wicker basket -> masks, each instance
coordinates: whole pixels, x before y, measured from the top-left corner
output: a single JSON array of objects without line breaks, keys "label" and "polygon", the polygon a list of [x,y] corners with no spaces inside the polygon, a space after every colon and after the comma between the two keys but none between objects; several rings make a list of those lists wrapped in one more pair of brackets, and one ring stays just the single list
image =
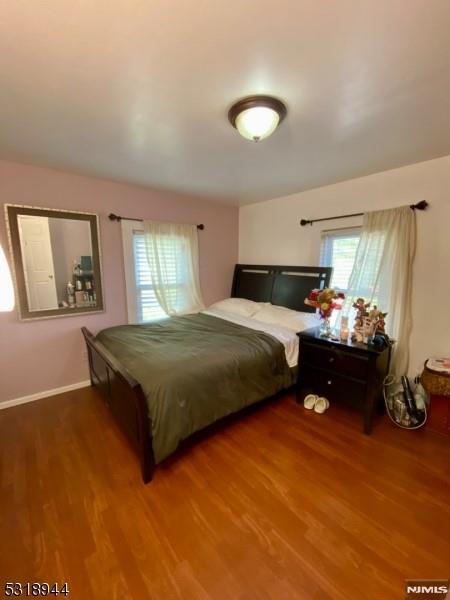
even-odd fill
[{"label": "wicker basket", "polygon": [[424,388],[430,395],[441,396],[450,396],[450,375],[431,370],[427,366],[427,362],[426,360],[421,377],[421,382]]}]

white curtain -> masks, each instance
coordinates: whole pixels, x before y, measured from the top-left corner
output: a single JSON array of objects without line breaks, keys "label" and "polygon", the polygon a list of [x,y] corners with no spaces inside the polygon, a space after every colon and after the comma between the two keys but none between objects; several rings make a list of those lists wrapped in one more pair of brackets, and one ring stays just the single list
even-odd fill
[{"label": "white curtain", "polygon": [[167,315],[172,316],[198,312],[204,308],[199,281],[199,263],[198,234],[196,225],[186,225],[144,221],[145,242],[147,257],[156,298]]},{"label": "white curtain", "polygon": [[412,327],[412,270],[416,245],[415,211],[408,206],[387,210],[364,213],[362,232],[356,255],[354,266],[350,278],[345,308],[346,312],[357,297],[363,297],[384,312],[388,312],[386,319],[386,331],[395,341],[391,366],[391,372],[397,376],[407,373],[409,362],[409,340]]}]

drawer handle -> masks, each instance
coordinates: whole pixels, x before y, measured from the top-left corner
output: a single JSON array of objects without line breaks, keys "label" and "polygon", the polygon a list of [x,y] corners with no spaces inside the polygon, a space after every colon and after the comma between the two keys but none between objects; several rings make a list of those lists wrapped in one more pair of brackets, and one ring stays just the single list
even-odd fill
[{"label": "drawer handle", "polygon": [[332,380],[328,380],[327,383],[329,385],[331,385],[332,384]]}]

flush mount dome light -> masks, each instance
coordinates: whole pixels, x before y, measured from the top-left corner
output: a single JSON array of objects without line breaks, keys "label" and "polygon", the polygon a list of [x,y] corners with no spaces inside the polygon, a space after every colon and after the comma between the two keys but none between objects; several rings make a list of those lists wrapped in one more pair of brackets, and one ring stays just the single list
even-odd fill
[{"label": "flush mount dome light", "polygon": [[267,96],[249,96],[235,103],[230,109],[228,115],[229,121],[238,131],[245,138],[256,142],[271,135],[284,118],[286,116],[287,110],[283,102],[273,97]]}]

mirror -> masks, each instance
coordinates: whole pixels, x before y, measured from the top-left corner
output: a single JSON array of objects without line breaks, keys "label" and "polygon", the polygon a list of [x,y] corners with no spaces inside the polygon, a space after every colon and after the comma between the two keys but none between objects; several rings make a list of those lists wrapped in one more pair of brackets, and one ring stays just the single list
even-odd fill
[{"label": "mirror", "polygon": [[87,312],[98,312],[103,310],[102,286],[97,215],[93,214],[11,205],[6,205],[6,209],[19,309],[21,319],[30,319],[54,317]]}]

